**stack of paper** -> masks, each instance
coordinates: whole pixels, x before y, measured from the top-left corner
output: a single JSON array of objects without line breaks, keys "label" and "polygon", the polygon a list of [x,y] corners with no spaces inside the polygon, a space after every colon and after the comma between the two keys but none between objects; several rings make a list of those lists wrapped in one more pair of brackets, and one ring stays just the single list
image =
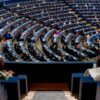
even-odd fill
[{"label": "stack of paper", "polygon": [[95,68],[89,69],[87,70],[89,75],[96,81],[100,81],[100,67]]}]

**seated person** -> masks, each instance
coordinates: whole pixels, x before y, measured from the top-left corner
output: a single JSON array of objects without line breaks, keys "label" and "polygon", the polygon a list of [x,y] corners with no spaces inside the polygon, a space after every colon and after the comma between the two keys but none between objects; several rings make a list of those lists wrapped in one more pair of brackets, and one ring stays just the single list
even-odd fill
[{"label": "seated person", "polygon": [[90,76],[96,81],[100,81],[100,56],[97,57],[96,65],[95,66],[95,62],[93,68],[89,69],[86,70],[84,75],[86,76]]},{"label": "seated person", "polygon": [[29,54],[25,53],[22,53],[21,56],[24,61],[31,61]]},{"label": "seated person", "polygon": [[53,43],[50,47],[51,49],[56,50],[57,50],[58,46],[58,44],[57,43]]},{"label": "seated person", "polygon": [[54,37],[58,36],[59,35],[61,30],[58,29],[58,31],[57,29],[55,33],[54,31]]},{"label": "seated person", "polygon": [[57,40],[61,30],[56,30],[58,31],[54,32],[52,39],[53,46],[57,45],[58,40]]},{"label": "seated person", "polygon": [[0,80],[7,80],[11,77],[14,77],[12,76],[16,73],[11,70],[5,71],[7,70],[3,70],[1,71],[0,72]]},{"label": "seated person", "polygon": [[0,70],[2,70],[4,65],[4,58],[2,57],[0,57]]},{"label": "seated person", "polygon": [[18,2],[17,7],[20,7],[20,4]]},{"label": "seated person", "polygon": [[17,53],[20,54],[22,53],[22,51],[19,46],[18,43],[15,43],[14,47]]},{"label": "seated person", "polygon": [[100,67],[100,56],[98,56],[97,59],[96,63],[96,67]]},{"label": "seated person", "polygon": [[6,41],[5,35],[2,39],[2,45],[5,46],[7,39]]}]

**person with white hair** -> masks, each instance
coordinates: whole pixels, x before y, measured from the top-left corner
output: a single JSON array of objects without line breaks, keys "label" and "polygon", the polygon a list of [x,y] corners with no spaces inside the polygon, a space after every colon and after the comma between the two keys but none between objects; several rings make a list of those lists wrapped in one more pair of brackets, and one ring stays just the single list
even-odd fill
[{"label": "person with white hair", "polygon": [[93,67],[94,68],[87,69],[84,74],[84,76],[88,76],[92,77],[95,81],[100,81],[100,55],[96,58],[96,62],[94,62]]}]

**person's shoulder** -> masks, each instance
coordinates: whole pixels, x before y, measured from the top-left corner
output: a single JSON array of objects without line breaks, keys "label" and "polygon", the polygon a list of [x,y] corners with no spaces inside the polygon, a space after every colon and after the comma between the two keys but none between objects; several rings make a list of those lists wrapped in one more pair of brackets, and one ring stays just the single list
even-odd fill
[{"label": "person's shoulder", "polygon": [[0,70],[0,75],[3,74],[2,70],[1,72]]},{"label": "person's shoulder", "polygon": [[0,71],[0,79],[4,79],[7,80],[8,78],[4,72],[2,71]]}]

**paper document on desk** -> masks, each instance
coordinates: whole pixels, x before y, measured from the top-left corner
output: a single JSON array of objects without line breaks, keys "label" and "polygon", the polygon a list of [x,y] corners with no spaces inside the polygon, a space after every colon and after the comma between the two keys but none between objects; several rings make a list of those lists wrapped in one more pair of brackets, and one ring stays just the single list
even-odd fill
[{"label": "paper document on desk", "polygon": [[96,68],[88,69],[87,72],[95,81],[100,81],[100,67]]}]

